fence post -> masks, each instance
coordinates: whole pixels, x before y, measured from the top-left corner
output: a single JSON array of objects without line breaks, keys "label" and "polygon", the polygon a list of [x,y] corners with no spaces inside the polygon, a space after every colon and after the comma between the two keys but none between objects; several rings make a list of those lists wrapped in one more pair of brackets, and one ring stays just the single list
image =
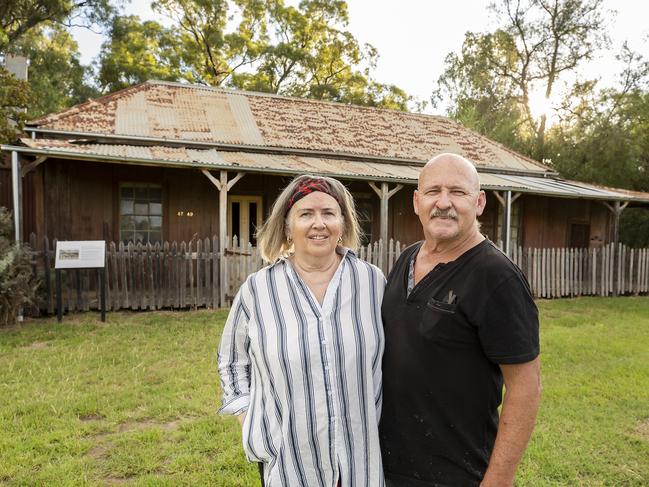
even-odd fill
[{"label": "fence post", "polygon": [[45,276],[46,298],[47,314],[53,314],[54,310],[52,291],[51,280],[51,267],[50,254],[49,241],[47,236],[43,236],[43,256]]}]

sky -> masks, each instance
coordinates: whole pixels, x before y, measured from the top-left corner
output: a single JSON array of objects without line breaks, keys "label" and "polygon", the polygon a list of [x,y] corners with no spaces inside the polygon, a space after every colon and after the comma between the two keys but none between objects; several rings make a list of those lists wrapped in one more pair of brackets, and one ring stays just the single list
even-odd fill
[{"label": "sky", "polygon": [[[372,75],[375,80],[384,83],[395,84],[420,101],[428,101],[435,87],[435,82],[444,70],[444,59],[448,53],[460,51],[465,31],[480,32],[492,30],[496,25],[490,18],[487,8],[489,0],[363,0],[347,0],[349,16],[348,30],[362,43],[368,43],[377,48],[380,57]],[[609,15],[609,31],[612,41],[611,51],[602,53],[597,59],[584,68],[584,76],[601,79],[600,83],[605,86],[613,86],[621,69],[614,57],[624,41],[628,41],[631,48],[649,57],[649,3],[645,0],[604,0],[606,9],[618,11],[616,16]],[[89,63],[99,51],[103,36],[78,28],[73,32],[80,46],[82,62]],[[143,19],[161,21],[160,16],[151,11],[149,0],[133,0],[125,9],[126,13],[139,15]],[[428,106],[426,113],[442,113],[443,107],[436,108]]]}]

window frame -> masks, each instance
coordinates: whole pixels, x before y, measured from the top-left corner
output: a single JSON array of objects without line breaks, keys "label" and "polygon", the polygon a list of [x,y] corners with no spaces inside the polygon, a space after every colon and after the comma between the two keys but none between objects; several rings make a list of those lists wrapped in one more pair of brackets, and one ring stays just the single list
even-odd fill
[{"label": "window frame", "polygon": [[[120,242],[128,243],[129,242],[147,244],[164,243],[164,192],[163,185],[159,183],[126,181],[121,181],[118,185],[118,199],[117,203],[118,209],[118,234]],[[135,205],[137,200],[135,193],[135,189],[147,189],[146,199],[147,201],[147,213],[142,215],[136,213]],[[138,230],[135,218],[144,216],[149,220],[146,231],[142,229]],[[128,200],[133,201],[133,207],[130,213],[123,213],[123,201]],[[124,227],[123,220],[126,217],[132,217],[134,228],[133,230]],[[152,201],[148,189],[157,189],[159,192],[159,200]],[[151,218],[160,218],[160,223],[159,227],[151,227]],[[151,213],[151,204],[159,204],[160,208],[159,213]],[[123,193],[125,189],[132,189],[134,194],[130,197],[125,197]],[[143,233],[145,238],[142,240],[136,240],[137,233]],[[155,240],[150,239],[152,234],[160,236]],[[131,234],[125,237],[125,233]]]}]

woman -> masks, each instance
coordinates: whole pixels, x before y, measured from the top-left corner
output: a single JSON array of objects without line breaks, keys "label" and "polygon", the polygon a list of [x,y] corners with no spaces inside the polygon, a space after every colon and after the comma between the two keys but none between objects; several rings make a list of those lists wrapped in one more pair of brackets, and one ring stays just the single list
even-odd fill
[{"label": "woman", "polygon": [[218,357],[223,393],[222,413],[238,415],[242,423],[243,446],[248,459],[260,463],[263,486],[321,486],[380,486],[384,484],[377,429],[381,405],[381,362],[383,350],[383,333],[380,309],[385,280],[379,269],[357,258],[350,248],[358,248],[360,232],[351,195],[339,181],[323,177],[299,176],[290,183],[275,202],[269,218],[258,233],[259,248],[264,259],[274,263],[249,276],[236,295],[223,332]]}]

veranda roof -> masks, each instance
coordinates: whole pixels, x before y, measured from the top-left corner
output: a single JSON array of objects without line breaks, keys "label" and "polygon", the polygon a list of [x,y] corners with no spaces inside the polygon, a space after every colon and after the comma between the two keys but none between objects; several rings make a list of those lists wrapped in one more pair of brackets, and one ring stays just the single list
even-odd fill
[{"label": "veranda roof", "polygon": [[[54,139],[35,139],[23,138],[21,146],[2,146],[2,150],[14,150],[35,155],[63,158],[74,160],[174,167],[191,167],[200,169],[271,173],[281,175],[313,174],[330,176],[348,180],[382,181],[415,185],[423,163],[394,163],[367,161],[357,158],[314,157],[294,154],[276,154],[161,146],[144,146],[74,142]],[[549,174],[543,174],[536,177],[517,174],[496,173],[488,168],[478,168],[482,188],[486,190],[510,190],[516,192],[559,197],[649,203],[649,194],[603,187],[575,181],[565,180]]]}]

